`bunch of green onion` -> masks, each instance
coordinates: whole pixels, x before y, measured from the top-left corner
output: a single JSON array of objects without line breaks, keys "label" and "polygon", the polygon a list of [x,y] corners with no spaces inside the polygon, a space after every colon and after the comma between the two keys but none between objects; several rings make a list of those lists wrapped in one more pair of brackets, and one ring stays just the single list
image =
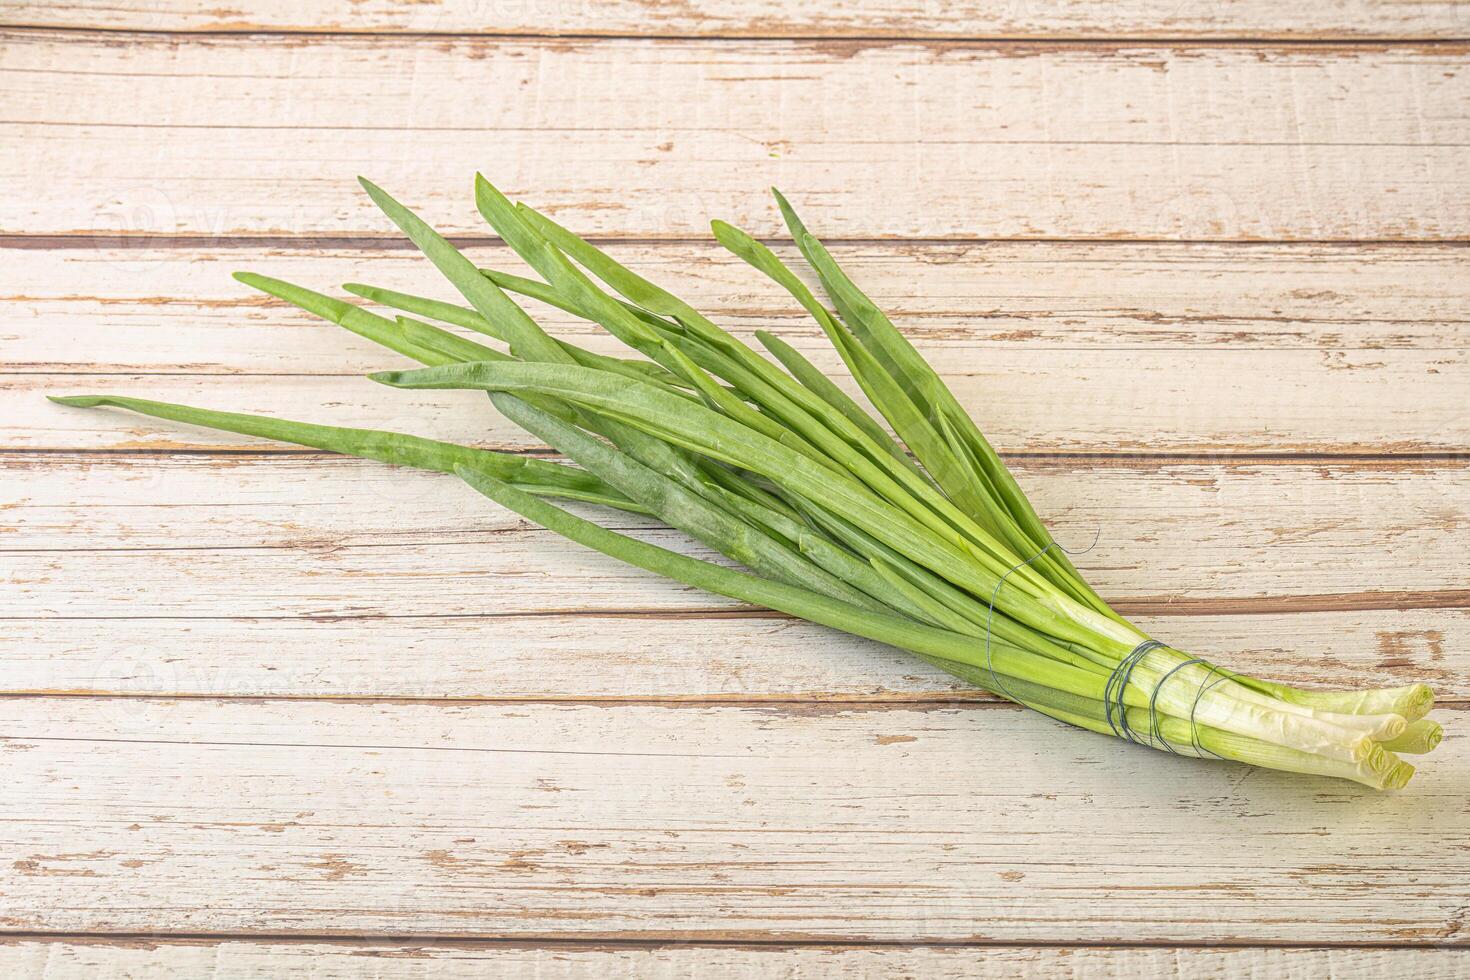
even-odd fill
[{"label": "bunch of green onion", "polygon": [[[424,366],[370,376],[396,388],[484,389],[499,411],[572,462],[566,464],[381,431],[332,427],[106,395],[55,398],[66,405],[121,407],[146,415],[452,474],[503,506],[582,545],[692,586],[902,648],[977,687],[1081,728],[1185,756],[1231,760],[1288,771],[1346,778],[1380,789],[1402,788],[1414,771],[1398,754],[1429,752],[1443,733],[1426,715],[1434,698],[1426,684],[1351,692],[1302,690],[1228,671],[1147,637],[1099,598],[1052,539],[996,452],[941,379],[776,194],[790,232],[831,303],[830,308],[765,245],[727,223],[713,223],[720,244],[782,286],[821,328],[886,426],[781,339],[758,331],[770,361],[689,306],[535,210],[509,200],[480,176],[475,197],[483,217],[541,279],[481,269],[400,203],[364,180],[367,193],[461,294],[467,306],[351,283],[347,291],[402,314],[391,317],[279,280],[242,272],[237,279],[396,351]],[[558,498],[656,517],[731,560],[721,564],[691,557],[612,531],[553,504]],[[602,327],[640,356],[616,359],[548,336],[511,295],[542,301]],[[459,326],[504,344],[503,351],[436,324]]]}]

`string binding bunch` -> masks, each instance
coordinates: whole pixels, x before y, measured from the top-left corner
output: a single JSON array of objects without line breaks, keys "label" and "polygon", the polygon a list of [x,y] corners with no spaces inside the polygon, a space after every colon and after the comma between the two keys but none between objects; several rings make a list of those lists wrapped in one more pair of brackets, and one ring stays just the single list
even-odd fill
[{"label": "string binding bunch", "polygon": [[[1208,667],[1196,690],[1187,721],[1190,726],[1191,746],[1199,757],[1224,758],[1203,746],[1196,717],[1200,703],[1207,692],[1228,677],[1219,667],[1197,656],[1173,665],[1155,682],[1148,695],[1148,731],[1142,736],[1134,729],[1128,718],[1125,695],[1135,669],[1154,650],[1171,648],[1161,641],[1149,637],[1138,644],[1110,672],[1104,686],[1104,708],[1106,721],[1114,736],[1151,748],[1160,748],[1176,755],[1181,754],[1163,733],[1163,718],[1158,708],[1159,695],[1163,687],[1176,673],[1194,664]],[[1012,573],[1036,561],[1054,547],[1071,555],[1084,554],[1095,548],[1100,536],[1100,527],[1091,545],[1077,552],[1068,551],[1053,540],[1028,558],[1011,566],[998,580],[989,599],[985,639],[986,669],[999,693],[1015,703],[1028,707],[1025,701],[1008,689],[992,666],[991,637],[995,606],[1001,588]]]}]

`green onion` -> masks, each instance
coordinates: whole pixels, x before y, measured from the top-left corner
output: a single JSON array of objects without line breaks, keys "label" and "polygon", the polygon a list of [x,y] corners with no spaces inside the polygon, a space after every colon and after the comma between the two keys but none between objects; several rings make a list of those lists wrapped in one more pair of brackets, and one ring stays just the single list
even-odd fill
[{"label": "green onion", "polygon": [[[874,417],[794,348],[763,331],[756,336],[774,363],[696,310],[477,175],[475,201],[489,224],[541,279],[477,268],[448,241],[376,185],[362,181],[370,196],[442,273],[469,306],[352,283],[347,292],[395,311],[391,318],[292,283],[243,272],[237,278],[420,364],[370,375],[390,387],[481,389],[501,413],[568,459],[560,463],[386,432],[331,427],[105,395],[53,398],[64,405],[124,408],[145,415],[456,475],[495,502],[575,542],[679,582],[899,647],[975,686],[1068,724],[1178,755],[1349,779],[1379,789],[1401,788],[1415,771],[1396,754],[1426,754],[1439,743],[1443,730],[1427,717],[1434,695],[1424,684],[1346,692],[1303,690],[1233,672],[1150,638],[1107,605],[1053,540],[1001,459],[937,373],[776,194],[791,234],[832,304],[829,308],[770,249],[728,223],[713,224],[717,241],[785,289],[828,338],[879,417]],[[740,567],[696,559],[620,534],[550,503],[556,498],[654,516]],[[630,358],[601,355],[548,335],[511,295],[542,301],[604,329],[632,350]],[[502,351],[450,328],[466,329],[509,347]]]}]

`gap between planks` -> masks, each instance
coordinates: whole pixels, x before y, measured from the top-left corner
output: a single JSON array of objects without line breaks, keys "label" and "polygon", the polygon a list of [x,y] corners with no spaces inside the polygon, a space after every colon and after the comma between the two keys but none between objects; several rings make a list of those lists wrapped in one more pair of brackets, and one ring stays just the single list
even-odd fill
[{"label": "gap between planks", "polygon": [[[1113,600],[1111,606],[1125,616],[1183,617],[1334,612],[1401,611],[1470,608],[1470,590],[1448,589],[1392,592],[1378,591],[1271,596],[1180,599],[1166,596]],[[200,615],[187,618],[192,621],[234,621],[239,618],[264,621],[303,621],[320,623],[404,619],[448,620],[453,619],[588,618],[611,618],[687,620],[711,618],[797,620],[800,618],[756,607],[745,609],[685,607],[664,610],[617,608],[597,609],[581,608],[547,608],[500,613],[447,613],[280,615],[260,614],[238,617]],[[299,544],[276,545],[83,548],[0,549],[0,554],[24,555],[109,554],[185,552],[209,554],[224,552],[301,552]],[[118,616],[114,615],[50,616],[55,621],[180,620],[176,615]],[[379,548],[383,545],[335,546],[333,551]],[[11,621],[35,622],[37,617],[0,616],[0,622]],[[433,542],[398,542],[416,545],[443,543]]]},{"label": "gap between planks", "polygon": [[443,0],[431,5],[380,0],[325,0],[307,7],[278,0],[263,0],[243,9],[212,9],[178,0],[80,0],[63,8],[37,0],[13,0],[7,6],[8,20],[54,28],[144,29],[183,33],[327,32],[393,34],[617,37],[649,34],[746,40],[762,37],[884,39],[1103,39],[1183,37],[1254,43],[1269,39],[1331,41],[1444,39],[1470,31],[1470,21],[1452,4],[1344,0],[1328,5],[1297,7],[1262,0],[1240,0],[1224,15],[1208,5],[1184,5],[1163,0],[1124,0],[1107,4],[1052,0],[1023,4],[976,0],[938,5],[910,0],[859,0],[836,7],[774,3],[770,0],[687,0],[678,4],[649,0],[611,0],[593,5],[559,0],[497,6],[489,19],[483,4],[464,0]]},{"label": "gap between planks", "polygon": [[769,938],[753,935],[725,939],[707,936],[692,938],[571,937],[563,935],[505,937],[451,933],[386,933],[355,931],[341,933],[243,932],[82,932],[9,930],[0,928],[0,947],[22,942],[73,943],[91,945],[191,945],[253,942],[285,945],[328,945],[346,947],[397,945],[443,949],[477,949],[597,951],[660,949],[817,949],[834,951],[880,949],[1090,950],[1234,950],[1263,948],[1289,950],[1464,950],[1460,944],[1370,940],[1358,941],[1304,940],[1135,941],[961,940],[913,940],[794,938]]},{"label": "gap between planks", "polygon": [[644,42],[779,43],[827,44],[856,48],[907,45],[934,49],[982,47],[1053,49],[1102,49],[1137,46],[1180,47],[1357,50],[1434,49],[1470,43],[1470,34],[1386,36],[1341,35],[1314,37],[1268,32],[1222,36],[1178,34],[1112,33],[1087,36],[981,34],[932,34],[756,31],[716,33],[605,31],[461,30],[356,30],[279,27],[246,24],[236,28],[216,27],[198,29],[63,25],[0,20],[0,31],[18,34],[74,36],[81,39],[97,36],[176,38],[183,41],[253,37],[335,41],[376,40],[439,42],[443,41],[570,42],[611,44]]},{"label": "gap between planks", "polygon": [[[517,696],[486,696],[452,695],[440,696],[296,694],[237,694],[225,696],[204,692],[138,692],[90,690],[34,690],[0,691],[0,701],[29,700],[71,700],[151,702],[210,701],[225,704],[316,702],[357,705],[418,705],[434,707],[554,706],[604,708],[640,707],[689,708],[754,708],[784,716],[810,716],[826,712],[873,713],[900,711],[918,712],[956,708],[1022,711],[1026,706],[1012,704],[977,688],[972,692],[896,693],[891,695],[831,694],[712,695],[566,696],[525,695]],[[1470,711],[1470,698],[1436,699],[1433,711]],[[161,744],[256,744],[252,743],[202,743],[149,739],[140,741]],[[78,739],[27,737],[33,741],[69,741]]]},{"label": "gap between planks", "polygon": [[527,946],[512,942],[387,942],[351,939],[316,942],[232,940],[102,939],[79,936],[76,942],[42,933],[35,939],[0,940],[0,963],[19,963],[17,976],[36,977],[150,975],[189,978],[200,976],[277,976],[305,970],[316,976],[379,978],[389,976],[479,978],[490,974],[564,978],[622,976],[682,976],[835,978],[909,976],[975,980],[980,977],[1122,976],[1147,975],[1177,978],[1204,976],[1363,976],[1423,980],[1458,980],[1467,951],[1418,947],[1245,947],[1011,946],[977,947],[902,944],[873,946],[686,943],[648,945],[615,943]]},{"label": "gap between planks", "polygon": [[[1233,451],[1224,448],[1220,452],[1119,450],[1115,451],[1051,450],[1042,451],[1006,450],[999,454],[1006,463],[1021,461],[1062,466],[1085,462],[1100,468],[1134,469],[1143,464],[1304,465],[1316,463],[1359,466],[1375,469],[1417,469],[1429,465],[1460,466],[1470,460],[1470,449],[1378,452],[1314,450],[1256,451]],[[0,449],[0,463],[5,457],[74,458],[84,463],[88,458],[162,458],[176,456],[207,459],[213,457],[236,462],[293,459],[350,459],[354,457],[308,449],[283,448],[278,450],[172,447],[100,447],[83,449],[59,447],[13,447]],[[542,447],[484,445],[475,447],[529,457],[563,459],[554,450]],[[39,374],[54,376],[99,377],[108,376],[78,372],[0,372],[0,377]],[[169,373],[128,371],[128,376],[197,376],[197,372],[179,375]],[[323,377],[317,374],[273,375],[249,374],[250,377],[275,376]]]},{"label": "gap between planks", "polygon": [[[613,51],[588,41],[438,42],[282,40],[120,40],[12,32],[16,78],[56,71],[57,58],[92,69],[37,75],[16,111],[65,126],[71,150],[52,141],[45,125],[18,125],[23,138],[72,158],[96,140],[97,85],[137,89],[140,116],[182,127],[214,124],[223,111],[240,127],[289,121],[297,135],[252,161],[266,147],[242,128],[238,146],[196,141],[128,130],[106,140],[114,162],[106,181],[84,174],[63,195],[42,181],[6,222],[59,234],[91,230],[122,187],[156,188],[159,151],[180,161],[158,231],[280,234],[287,231],[353,232],[369,211],[310,179],[280,146],[319,162],[326,151],[377,160],[378,176],[486,168],[518,192],[549,128],[567,135],[557,166],[576,160],[554,214],[585,232],[646,232],[648,207],[662,208],[659,230],[671,237],[692,231],[687,213],[733,212],[739,221],[769,225],[769,215],[722,185],[763,172],[836,216],[819,224],[829,235],[875,232],[968,236],[979,226],[1011,238],[1468,239],[1463,215],[1453,205],[1449,144],[1462,139],[1451,112],[1464,45],[1390,46],[1303,47],[1046,49],[1038,44],[939,49],[777,42],[730,45],[634,41]],[[479,54],[488,60],[475,70],[487,86],[541,85],[539,99],[481,119],[429,111],[418,99]],[[921,185],[919,207],[902,209],[881,188],[861,230],[843,204],[860,172],[889,187],[912,188],[920,145],[930,172],[950,170],[943,185]],[[873,100],[911,101],[922,94],[910,124],[863,138],[860,164],[831,130],[871,116]],[[719,127],[643,115],[671,85],[697,91],[702,104],[725,98]],[[311,107],[292,103],[285,80],[304,59],[303,45],[335,58]],[[412,118],[423,130],[362,129],[347,139],[320,126],[360,126],[362,91],[349,72],[371,78],[379,118]],[[627,180],[617,159],[631,155],[645,181],[609,213],[606,190]],[[1371,119],[1337,111],[1344,98],[1337,65],[1351,63],[1359,83],[1351,105],[1376,107]],[[248,105],[220,110],[230,75],[256,79]],[[624,100],[585,101],[611,70],[625,82]],[[455,130],[482,123],[495,152],[472,152]],[[791,124],[786,144],[765,146],[744,134],[772,132],[780,119]],[[1158,142],[1147,151],[1095,143],[1130,136]],[[1055,90],[1089,91],[1098,104],[1080,108]],[[1051,160],[1053,189],[1037,186],[1039,160]],[[743,49],[732,65],[711,65],[710,52]],[[1400,61],[1424,62],[1408,91]],[[769,109],[775,90],[790,95],[790,112]],[[666,150],[649,146],[656,132],[680,141]],[[1132,189],[1117,184],[1120,170],[1141,178]],[[460,222],[444,230],[472,234],[483,226]],[[569,98],[580,115],[551,115]],[[955,114],[970,113],[973,124],[956,131]],[[819,78],[841,99],[818,98]],[[998,193],[978,199],[965,180]],[[293,108],[265,112],[271,99]],[[987,76],[966,70],[978,58]],[[1250,148],[1256,139],[1288,144]]]},{"label": "gap between planks", "polygon": [[[1470,236],[1421,239],[1378,237],[1201,238],[1139,235],[1112,238],[1047,235],[1009,236],[893,236],[865,237],[823,236],[822,242],[829,247],[938,247],[962,245],[1033,246],[1063,245],[1092,246],[1215,246],[1233,248],[1273,248],[1294,247],[1339,248],[1346,251],[1367,248],[1421,249],[1462,248],[1470,244]],[[306,233],[298,235],[232,233],[228,234],[75,231],[42,233],[0,232],[0,248],[32,250],[88,250],[102,248],[314,249],[322,251],[383,250],[419,251],[413,243],[403,237]],[[711,237],[689,234],[658,236],[590,231],[577,233],[586,241],[601,246],[653,246],[710,245]],[[449,235],[444,238],[459,249],[504,246],[503,240],[493,235]],[[794,240],[783,236],[751,236],[769,247],[794,247]]]}]

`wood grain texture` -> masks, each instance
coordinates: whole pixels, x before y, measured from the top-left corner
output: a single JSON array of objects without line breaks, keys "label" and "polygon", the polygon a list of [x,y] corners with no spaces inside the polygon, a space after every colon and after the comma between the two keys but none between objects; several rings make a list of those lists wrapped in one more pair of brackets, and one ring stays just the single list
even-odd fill
[{"label": "wood grain texture", "polygon": [[1272,941],[1464,943],[1468,853],[1457,845],[1470,831],[1463,780],[1468,742],[1449,738],[1405,794],[1379,794],[1347,784],[1166,755],[1067,728],[1029,712],[958,707],[872,711],[733,707],[252,703],[28,698],[0,700],[8,792],[0,803],[0,847],[14,858],[0,902],[0,923],[13,930],[341,934],[682,939],[1085,941],[1268,943]]},{"label": "wood grain texture", "polygon": [[[269,698],[718,702],[989,702],[991,697],[895,649],[770,614],[623,610],[555,614],[254,619],[246,617],[7,618],[0,649],[6,668],[3,691],[41,694]],[[1470,703],[1470,612],[1463,607],[1288,613],[1224,613],[1207,616],[1135,614],[1132,619],[1153,635],[1250,673],[1304,687],[1353,688],[1423,681],[1433,684],[1440,704]]]},{"label": "wood grain texture", "polygon": [[[0,645],[8,690],[313,696],[636,698],[858,698],[953,697],[960,688],[895,651],[766,613],[688,590],[579,549],[481,500],[451,478],[325,457],[90,457],[0,456],[1,549],[9,571],[0,588],[7,623]],[[1243,669],[1308,685],[1397,684],[1410,677],[1430,680],[1447,699],[1470,697],[1463,556],[1470,537],[1464,464],[1163,462],[1120,466],[1091,461],[1027,459],[1017,475],[1062,540],[1081,550],[1102,527],[1096,547],[1075,559],[1093,583],[1154,633]],[[682,539],[640,519],[605,515],[601,519],[677,547]]]},{"label": "wood grain texture", "polygon": [[[1470,368],[1465,351],[1408,351],[1196,350],[1155,352],[1146,358],[1131,350],[976,349],[960,341],[921,344],[921,351],[944,375],[958,398],[1001,452],[1154,454],[1179,453],[1455,454],[1462,451],[1470,434],[1470,419],[1461,402]],[[542,444],[501,417],[478,391],[394,391],[360,376],[172,374],[85,376],[26,373],[0,378],[0,412],[9,422],[0,440],[2,450],[273,450],[258,439],[195,429],[119,411],[91,411],[54,405],[43,396],[102,392],[322,423],[399,431],[488,448],[534,450]],[[844,383],[827,342],[804,338],[796,346]],[[378,362],[380,369],[407,366],[403,358],[387,353]],[[320,343],[335,349],[345,343],[325,329]],[[366,341],[358,341],[359,357],[368,356]]]},{"label": "wood grain texture", "polygon": [[371,942],[190,941],[146,940],[0,941],[0,968],[15,980],[145,976],[159,980],[275,978],[303,971],[320,980],[398,980],[457,980],[487,976],[533,976],[541,980],[620,977],[671,980],[687,977],[727,977],[736,980],[816,980],[820,978],[888,978],[921,976],[930,980],[1011,980],[1018,977],[1072,980],[1122,980],[1142,976],[1192,980],[1224,980],[1241,976],[1305,980],[1320,977],[1373,977],[1382,980],[1458,980],[1470,964],[1470,951],[1447,949],[1193,949],[957,947],[868,948],[831,946],[772,949],[680,945],[645,949],[558,946],[478,946],[452,941],[397,943]]},{"label": "wood grain texture", "polygon": [[1098,37],[1303,38],[1429,39],[1466,36],[1470,23],[1461,5],[1441,0],[1402,3],[1379,0],[1346,0],[1303,8],[1260,0],[1236,0],[1227,6],[1176,3],[1169,0],[1124,0],[1103,4],[1077,0],[1048,0],[1023,4],[996,0],[964,0],[940,5],[920,0],[854,0],[838,5],[791,4],[776,0],[688,0],[674,4],[652,0],[493,0],[442,0],[430,4],[415,0],[328,0],[305,7],[287,0],[257,0],[243,7],[209,6],[183,0],[86,0],[61,6],[29,0],[12,0],[3,11],[5,24],[53,27],[212,32],[298,31],[504,34],[645,35],[760,37],[823,36],[934,38],[1005,37],[1077,39]]},{"label": "wood grain texture", "polygon": [[[351,462],[314,459],[221,463],[186,459],[134,468],[130,461],[42,461],[6,469],[10,598],[10,615],[118,616],[136,612],[144,595],[151,615],[444,615],[599,610],[709,608],[707,596],[582,549],[501,510],[452,477]],[[1470,528],[1464,466],[1158,464],[1136,468],[1028,460],[1017,476],[1063,543],[1077,550],[1099,543],[1076,560],[1100,591],[1154,604],[1299,598],[1351,593],[1414,606],[1414,593],[1463,592],[1463,557]],[[633,516],[603,515],[609,525],[676,546],[682,535]]]},{"label": "wood grain texture", "polygon": [[[1031,243],[953,246],[873,245],[839,248],[839,255],[948,379],[996,443],[1006,450],[1038,452],[1439,452],[1460,450],[1470,438],[1470,419],[1459,404],[1470,376],[1465,357],[1470,252],[1458,247],[1079,245]],[[340,282],[357,279],[437,296],[449,296],[427,263],[408,250],[204,249],[194,247],[48,250],[16,247],[3,255],[17,276],[0,318],[11,377],[0,395],[9,424],[0,440],[10,449],[204,449],[270,445],[126,416],[63,410],[42,400],[43,393],[104,389],[225,408],[412,431],[502,448],[534,445],[472,394],[394,392],[344,374],[395,365],[400,358],[235,283],[227,271],[242,266],[335,292]],[[844,368],[809,321],[792,315],[791,303],[741,263],[711,245],[616,246],[615,254],[686,297],[746,338],[758,327],[777,331],[838,377]],[[597,328],[534,305],[549,329],[611,354],[618,346]],[[515,268],[502,247],[469,250],[484,265]]]},{"label": "wood grain texture", "polygon": [[[167,0],[47,5],[21,0],[0,9],[0,32],[5,94],[0,306],[0,967],[3,976],[685,976],[1460,977],[1470,954],[1465,743],[1454,734],[1470,706],[1467,303],[1470,221],[1467,7],[1451,3],[1206,4],[864,0],[825,10],[765,0],[254,3],[248,10]],[[104,389],[533,450],[473,395],[392,393],[354,376],[397,359],[236,286],[225,273],[241,266],[319,286],[360,279],[442,295],[442,287],[352,184],[365,171],[494,265],[509,264],[471,208],[474,169],[588,233],[743,334],[765,327],[836,367],[790,304],[706,241],[710,216],[782,236],[762,187],[778,183],[955,386],[1069,547],[1100,541],[1077,561],[1145,629],[1248,670],[1308,686],[1433,682],[1450,737],[1402,795],[1147,752],[1001,706],[893,650],[656,581],[527,527],[450,480],[44,403],[41,393]],[[549,314],[551,328],[608,351],[588,328]],[[637,520],[614,521],[658,542],[676,539]]]},{"label": "wood grain texture", "polygon": [[[833,246],[836,258],[913,339],[985,360],[998,350],[1160,351],[1376,351],[1380,361],[1398,350],[1461,352],[1470,344],[1470,249],[1452,245],[1233,245],[1158,243],[1042,243],[917,244],[896,242]],[[358,281],[450,300],[458,298],[428,262],[413,249],[246,244],[239,248],[153,247],[139,241],[131,247],[47,249],[14,245],[0,249],[9,285],[0,299],[4,367],[11,372],[98,373],[336,374],[379,369],[390,356],[231,279],[230,272],[244,268],[341,296],[340,283]],[[781,289],[710,240],[675,244],[610,244],[608,253],[686,300],[747,340],[759,328],[816,347],[817,328]],[[526,304],[551,332],[609,352],[605,330],[538,303]],[[508,247],[480,244],[465,251],[481,267],[526,271]],[[792,246],[778,245],[775,251],[798,272],[806,266]]]},{"label": "wood grain texture", "polygon": [[[804,209],[814,229],[830,237],[1304,239],[1462,240],[1470,235],[1470,180],[1463,167],[1469,83],[1464,45],[1220,47],[749,41],[624,41],[278,36],[89,35],[13,32],[3,37],[10,90],[3,140],[28,149],[0,165],[11,191],[0,208],[0,230],[13,234],[382,235],[388,230],[350,178],[363,170],[449,232],[481,232],[469,196],[475,169],[586,233],[664,238],[702,234],[710,217],[723,217],[770,235],[777,225],[762,188],[777,183]],[[497,97],[446,98],[459,90]]]}]

